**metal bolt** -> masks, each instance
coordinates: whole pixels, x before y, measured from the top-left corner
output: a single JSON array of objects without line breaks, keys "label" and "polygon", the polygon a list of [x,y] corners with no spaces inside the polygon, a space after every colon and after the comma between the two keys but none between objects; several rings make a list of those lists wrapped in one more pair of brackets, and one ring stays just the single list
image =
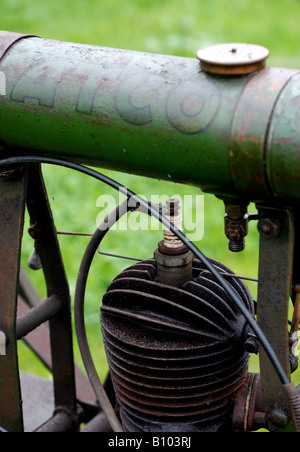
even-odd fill
[{"label": "metal bolt", "polygon": [[265,235],[273,238],[278,236],[280,232],[280,225],[279,221],[275,219],[275,220],[268,218],[264,218],[266,219],[261,219],[258,223],[258,231],[261,233]]},{"label": "metal bolt", "polygon": [[36,240],[39,239],[41,231],[41,229],[37,224],[33,224],[28,228],[28,232],[31,237]]},{"label": "metal bolt", "polygon": [[244,250],[245,248],[245,240],[243,237],[241,240],[237,241],[232,241],[234,240],[229,241],[228,247],[229,245],[229,250],[233,252],[240,252]]},{"label": "metal bolt", "polygon": [[272,229],[271,230],[271,226],[267,224],[265,224],[265,223],[261,225],[260,230],[262,233],[266,234],[270,234]]}]

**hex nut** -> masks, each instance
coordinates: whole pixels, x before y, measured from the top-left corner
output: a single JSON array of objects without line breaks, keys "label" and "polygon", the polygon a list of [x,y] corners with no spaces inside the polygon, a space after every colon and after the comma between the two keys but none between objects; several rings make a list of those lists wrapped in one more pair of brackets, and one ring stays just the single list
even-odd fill
[{"label": "hex nut", "polygon": [[178,255],[166,254],[161,253],[158,248],[157,248],[154,253],[154,257],[157,263],[160,265],[167,267],[182,267],[187,265],[192,262],[194,258],[194,254],[190,251]]}]

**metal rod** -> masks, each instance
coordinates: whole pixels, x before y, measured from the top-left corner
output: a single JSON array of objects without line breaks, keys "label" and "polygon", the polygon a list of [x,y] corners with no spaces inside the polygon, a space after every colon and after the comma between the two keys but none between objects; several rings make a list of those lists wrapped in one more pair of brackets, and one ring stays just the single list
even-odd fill
[{"label": "metal rod", "polygon": [[[102,255],[110,257],[119,258],[136,261],[138,261],[142,262],[143,260],[144,259],[130,256],[105,252],[101,251],[99,246],[98,251],[98,253]],[[239,275],[235,275],[228,273],[223,272],[225,273],[220,273],[224,276],[232,277],[233,278],[251,281],[255,282],[259,282],[257,278],[248,277]],[[92,236],[92,234],[90,233],[70,232],[71,231],[57,231],[57,234],[65,235],[78,236]]]},{"label": "metal rod", "polygon": [[100,412],[80,430],[80,433],[103,432],[110,432],[112,431],[104,413]]},{"label": "metal rod", "polygon": [[57,231],[57,234],[64,235],[81,236],[90,236],[91,238],[92,234],[90,233],[73,232],[69,231]]},{"label": "metal rod", "polygon": [[75,429],[76,424],[70,413],[64,410],[60,410],[49,420],[39,428],[35,432],[42,433],[54,433],[67,432]]},{"label": "metal rod", "polygon": [[238,279],[246,280],[256,282],[258,282],[258,279],[257,278],[253,278],[244,276],[238,275],[222,272],[219,273],[223,276],[226,276]]},{"label": "metal rod", "polygon": [[54,316],[49,319],[49,333],[50,339],[55,407],[63,407],[77,416],[77,409],[73,341],[71,317],[71,300],[68,281],[57,237],[52,213],[40,166],[41,165],[28,165],[27,169],[28,173],[27,184],[27,207],[30,218],[30,231],[31,235],[35,240],[35,245],[41,261],[47,290],[47,297],[58,294],[63,304],[62,309]]},{"label": "metal rod", "polygon": [[61,310],[63,306],[63,304],[59,297],[55,295],[53,295],[48,298],[37,305],[25,314],[24,314],[19,318],[17,320],[16,332],[16,336],[18,340],[22,338],[43,323],[47,321],[51,318]]},{"label": "metal rod", "polygon": [[143,260],[144,259],[129,256],[114,254],[101,251],[99,247],[98,252],[100,254],[106,256],[112,257],[125,259],[130,260],[142,262]]}]

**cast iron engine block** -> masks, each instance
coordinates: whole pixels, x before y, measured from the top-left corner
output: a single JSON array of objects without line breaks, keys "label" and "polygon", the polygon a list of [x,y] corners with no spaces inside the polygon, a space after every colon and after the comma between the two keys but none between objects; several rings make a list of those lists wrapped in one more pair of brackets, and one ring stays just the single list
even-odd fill
[{"label": "cast iron engine block", "polygon": [[[243,383],[247,370],[249,355],[244,346],[251,333],[247,323],[225,291],[198,260],[193,259],[193,277],[180,288],[157,282],[157,264],[153,258],[136,264],[123,271],[111,284],[103,298],[103,304],[101,308],[101,321],[103,337],[111,376],[119,409],[119,414],[125,431],[134,432],[145,432],[174,431],[179,432],[230,431],[232,427],[232,416],[233,396]],[[254,310],[252,298],[246,285],[229,269],[224,265],[211,259],[212,263],[222,272],[231,275],[227,280],[252,314]]]}]

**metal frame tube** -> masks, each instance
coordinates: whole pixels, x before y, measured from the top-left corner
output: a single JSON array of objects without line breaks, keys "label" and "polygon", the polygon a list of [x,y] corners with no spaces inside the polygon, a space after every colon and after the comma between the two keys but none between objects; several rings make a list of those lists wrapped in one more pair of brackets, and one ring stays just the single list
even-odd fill
[{"label": "metal frame tube", "polygon": [[[22,154],[41,155],[71,160],[100,167],[193,185],[222,197],[243,197],[253,201],[275,201],[279,198],[292,197],[297,200],[300,192],[298,154],[300,137],[297,125],[298,71],[271,67],[244,76],[225,76],[208,74],[202,71],[198,59],[168,56],[48,40],[34,37],[12,34],[10,43],[7,32],[1,32],[0,37],[1,54],[0,69],[6,76],[6,94],[0,98],[0,157]],[[293,169],[287,164],[293,162]]]},{"label": "metal frame tube", "polygon": [[20,317],[17,318],[16,333],[17,339],[21,339],[37,327],[51,318],[55,315],[62,309],[63,305],[59,297],[53,295],[36,306]]}]

